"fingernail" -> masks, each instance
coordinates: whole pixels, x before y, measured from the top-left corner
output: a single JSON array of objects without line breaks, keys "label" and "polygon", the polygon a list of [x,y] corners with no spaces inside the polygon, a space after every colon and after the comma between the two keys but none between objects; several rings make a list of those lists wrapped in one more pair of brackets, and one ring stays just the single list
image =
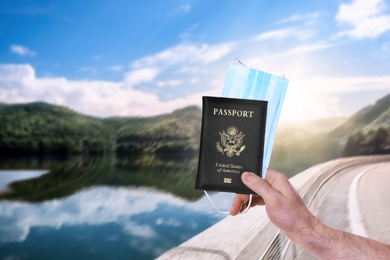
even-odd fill
[{"label": "fingernail", "polygon": [[245,182],[250,182],[253,176],[254,175],[250,172],[244,172],[242,175],[242,180]]}]

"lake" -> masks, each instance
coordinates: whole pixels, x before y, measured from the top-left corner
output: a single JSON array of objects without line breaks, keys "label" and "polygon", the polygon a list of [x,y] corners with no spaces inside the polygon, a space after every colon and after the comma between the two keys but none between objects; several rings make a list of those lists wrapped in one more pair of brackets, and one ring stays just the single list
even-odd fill
[{"label": "lake", "polygon": [[[74,158],[66,160],[3,160],[0,164],[0,236],[0,259],[153,259],[206,229],[226,216],[215,211],[201,191],[194,190],[196,170],[195,161],[168,163],[156,166],[141,166],[111,157],[109,158]],[[229,209],[233,194],[225,193],[210,194],[214,202],[223,209]]]}]

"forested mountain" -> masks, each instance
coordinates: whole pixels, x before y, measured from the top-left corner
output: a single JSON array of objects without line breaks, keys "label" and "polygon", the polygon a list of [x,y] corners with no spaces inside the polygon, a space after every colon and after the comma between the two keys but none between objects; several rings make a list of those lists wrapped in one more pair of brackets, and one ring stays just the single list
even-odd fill
[{"label": "forested mountain", "polygon": [[193,189],[195,181],[200,131],[201,115],[200,109],[196,107],[187,107],[168,114],[151,117],[120,117],[100,119],[83,115],[64,107],[41,103],[10,105],[0,105],[0,169],[49,169],[48,173],[38,178],[14,182],[9,185],[6,192],[0,192],[0,199],[11,199],[36,202],[69,196],[79,190],[97,185],[124,186],[149,186],[170,192],[190,200],[196,199],[202,196],[202,192]]},{"label": "forested mountain", "polygon": [[[121,126],[116,133],[116,151],[118,155],[123,155],[145,153],[150,153],[155,154],[161,158],[174,156],[179,157],[184,157],[193,156],[197,153],[199,146],[200,129],[201,119],[201,112],[198,107],[193,106],[174,111],[170,114],[154,117],[147,120],[143,119],[135,123],[129,121]],[[114,119],[107,119],[105,122],[112,125]],[[117,125],[122,120],[117,118]]]},{"label": "forested mountain", "polygon": [[[378,100],[375,104],[365,107],[353,115],[344,123],[339,126],[325,136],[325,140],[333,140],[333,144],[338,141],[339,146],[336,153],[329,156],[334,158],[344,156],[378,154],[389,153],[390,151],[390,93],[384,97]],[[359,135],[359,139],[355,137]]]},{"label": "forested mountain", "polygon": [[152,117],[119,117],[102,119],[83,115],[65,107],[41,103],[6,105],[0,105],[0,153],[4,155],[40,155],[63,156],[84,154],[91,155],[102,155],[115,153],[122,156],[137,153],[155,153],[164,156],[187,153],[192,154],[197,151],[199,143],[200,120],[201,114],[200,109],[196,107],[189,107],[175,111],[169,114]]},{"label": "forested mountain", "polygon": [[114,135],[110,128],[103,123],[100,119],[82,115],[62,106],[56,106],[40,102],[39,103],[4,105],[0,107],[0,153],[4,155],[14,154],[15,155],[32,154],[45,155],[91,154],[102,154],[114,151]]},{"label": "forested mountain", "polygon": [[[330,127],[322,132],[318,132],[311,134],[300,135],[296,133],[288,134],[289,131],[279,131],[276,137],[274,149],[271,160],[271,166],[292,175],[310,166],[315,164],[344,156],[364,155],[390,153],[390,93],[384,97],[380,99],[374,104],[366,107],[357,112],[343,122],[339,120],[329,121]],[[292,138],[288,139],[288,135],[293,136],[300,136],[297,138]],[[307,124],[303,124],[301,128],[307,128]]]},{"label": "forested mountain", "polygon": [[[65,107],[43,103],[9,105],[0,103],[0,167],[4,169],[51,169],[48,173],[37,179],[15,182],[9,187],[12,192],[0,193],[0,198],[14,199],[30,201],[39,201],[67,196],[83,188],[98,185],[120,185],[151,186],[171,192],[189,199],[199,198],[203,193],[193,189],[196,173],[201,121],[201,109],[193,106],[177,110],[171,113],[152,117],[115,117],[102,119],[83,115]],[[291,176],[315,164],[343,156],[370,154],[390,153],[390,95],[387,95],[372,105],[364,108],[348,118],[335,118],[297,124],[279,125],[276,137],[270,166]],[[28,154],[29,159],[22,158]]]},{"label": "forested mountain", "polygon": [[[147,155],[148,160],[161,159],[196,159],[199,146],[199,142],[201,119],[201,111],[199,107],[192,106],[177,110],[171,113],[152,117],[125,117],[99,118],[83,115],[65,107],[51,105],[44,103],[29,103],[31,104],[0,105],[0,154],[5,155],[37,155],[41,156],[98,155],[114,155],[132,160]],[[336,118],[286,126],[280,125],[278,129],[270,166],[292,175],[314,164],[343,156],[390,153],[390,94],[378,100],[375,104],[364,108],[348,118]]]},{"label": "forested mountain", "polygon": [[[335,129],[330,134],[331,137],[336,138],[341,138],[345,137],[349,135],[353,132],[359,131],[366,127],[373,128],[377,128],[381,126],[390,126],[390,93],[384,97],[376,101],[376,103],[367,107],[363,108],[354,114],[344,123]],[[382,122],[379,124],[377,123]]]}]

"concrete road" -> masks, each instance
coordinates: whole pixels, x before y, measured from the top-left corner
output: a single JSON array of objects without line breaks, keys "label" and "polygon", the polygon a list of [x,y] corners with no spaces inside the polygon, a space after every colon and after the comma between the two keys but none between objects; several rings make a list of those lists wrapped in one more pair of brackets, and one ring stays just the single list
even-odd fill
[{"label": "concrete road", "polygon": [[[315,215],[328,226],[346,231],[363,236],[372,238],[390,244],[390,162],[383,162],[381,163],[367,163],[347,168],[337,173],[323,188],[316,198],[319,203],[310,208]],[[315,259],[305,252],[301,252],[300,256],[296,259]]]},{"label": "concrete road", "polygon": [[362,175],[357,185],[357,199],[359,203],[361,216],[362,224],[367,236],[381,241],[390,244],[390,163],[384,163],[384,164],[375,166]]},{"label": "concrete road", "polygon": [[[308,204],[311,211],[329,226],[382,241],[390,244],[390,155],[384,156],[353,157],[338,159],[314,166],[290,179],[291,182]],[[285,259],[315,259],[312,255],[290,243],[287,239],[268,219],[264,207],[255,207],[245,214],[235,217],[227,217],[213,226],[175,248],[162,255],[159,259],[280,259],[283,255]]]}]

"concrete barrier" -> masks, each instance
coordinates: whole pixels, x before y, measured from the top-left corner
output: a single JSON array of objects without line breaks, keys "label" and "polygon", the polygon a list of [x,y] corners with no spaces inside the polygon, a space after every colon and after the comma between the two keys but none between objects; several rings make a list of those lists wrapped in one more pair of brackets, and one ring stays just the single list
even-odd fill
[{"label": "concrete barrier", "polygon": [[[298,249],[292,244],[287,239],[268,219],[264,207],[257,207],[251,209],[245,214],[234,217],[229,216],[219,222],[208,229],[173,249],[160,256],[158,259],[263,259],[292,259]],[[311,204],[315,196],[320,189],[339,172],[345,168],[357,165],[387,161],[390,161],[390,155],[378,156],[356,157],[338,159],[314,166],[303,172],[291,178],[290,181],[304,199],[307,205]]]}]

